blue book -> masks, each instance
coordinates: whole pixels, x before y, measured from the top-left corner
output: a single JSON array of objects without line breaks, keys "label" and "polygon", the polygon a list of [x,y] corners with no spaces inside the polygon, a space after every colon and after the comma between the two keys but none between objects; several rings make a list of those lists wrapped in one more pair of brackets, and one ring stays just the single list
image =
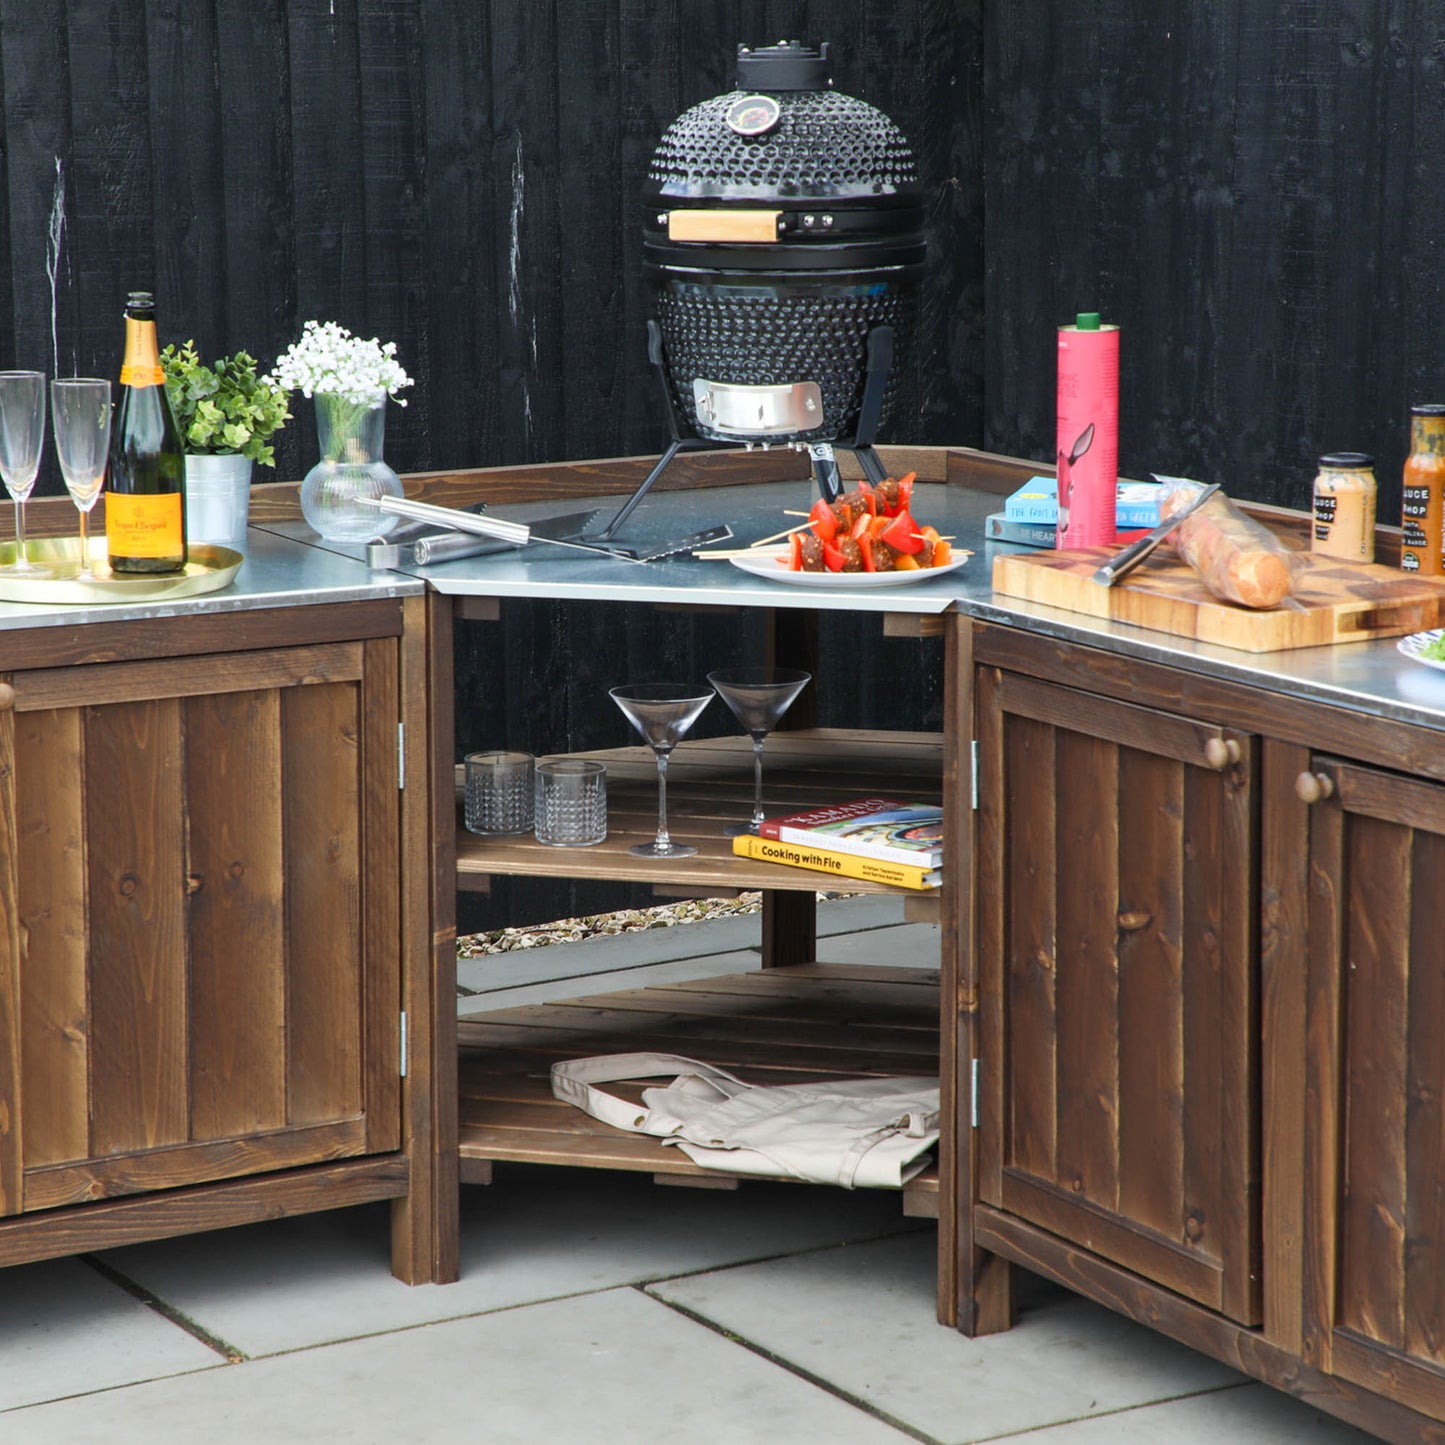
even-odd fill
[{"label": "blue book", "polygon": [[[1004,517],[1007,522],[1058,525],[1057,478],[1050,476],[1036,476],[1005,499]],[[1116,527],[1120,529],[1152,528],[1159,523],[1159,507],[1164,488],[1160,483],[1137,481],[1120,481],[1117,490]]]}]

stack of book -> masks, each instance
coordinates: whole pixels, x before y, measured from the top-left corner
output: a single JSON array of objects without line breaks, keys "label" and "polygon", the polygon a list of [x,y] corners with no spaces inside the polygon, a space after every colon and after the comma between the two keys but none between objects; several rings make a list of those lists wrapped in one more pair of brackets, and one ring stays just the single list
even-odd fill
[{"label": "stack of book", "polygon": [[847,878],[856,878],[921,890],[938,887],[941,881],[942,843],[942,809],[939,805],[907,803],[875,796],[765,820],[758,834],[741,835],[732,840],[735,854]]},{"label": "stack of book", "polygon": [[[1003,511],[990,514],[986,519],[987,540],[1050,548],[1055,547],[1058,510],[1056,477],[1040,476],[1031,479],[1007,498]],[[1159,482],[1120,481],[1117,492],[1116,523],[1121,541],[1128,540],[1130,533],[1150,529],[1158,524],[1160,499],[1165,489]]]}]

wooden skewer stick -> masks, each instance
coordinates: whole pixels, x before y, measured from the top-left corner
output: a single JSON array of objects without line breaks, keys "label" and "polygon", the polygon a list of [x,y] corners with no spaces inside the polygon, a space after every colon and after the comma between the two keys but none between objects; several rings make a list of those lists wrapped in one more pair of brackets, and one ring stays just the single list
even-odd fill
[{"label": "wooden skewer stick", "polygon": [[755,547],[736,549],[707,549],[694,551],[690,554],[695,558],[706,560],[715,560],[739,557],[756,557],[758,553]]},{"label": "wooden skewer stick", "polygon": [[[754,548],[764,546],[781,540],[807,529],[810,523],[805,522],[754,542],[750,546]],[[794,512],[789,515],[799,515]]]}]

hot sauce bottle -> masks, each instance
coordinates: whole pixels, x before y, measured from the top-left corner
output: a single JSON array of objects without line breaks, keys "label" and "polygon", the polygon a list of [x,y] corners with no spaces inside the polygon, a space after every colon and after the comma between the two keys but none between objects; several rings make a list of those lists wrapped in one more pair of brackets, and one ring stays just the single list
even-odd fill
[{"label": "hot sauce bottle", "polygon": [[1424,404],[1411,407],[1411,450],[1403,469],[1401,566],[1404,570],[1432,576],[1445,575],[1445,563],[1442,559],[1442,528],[1445,524],[1445,404]]}]

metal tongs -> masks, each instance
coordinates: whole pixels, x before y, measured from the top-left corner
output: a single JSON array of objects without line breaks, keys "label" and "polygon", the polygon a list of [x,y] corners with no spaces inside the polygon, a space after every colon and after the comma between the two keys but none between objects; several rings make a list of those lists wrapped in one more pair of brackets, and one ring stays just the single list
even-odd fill
[{"label": "metal tongs", "polygon": [[1197,510],[1220,489],[1220,483],[1214,483],[1204,487],[1185,507],[1145,535],[1131,543],[1095,571],[1092,579],[1105,586],[1113,586],[1142,562],[1170,532],[1176,529],[1183,520]]},{"label": "metal tongs", "polygon": [[633,563],[643,563],[692,549],[696,546],[732,536],[731,529],[723,524],[647,552],[619,545],[587,542],[551,535],[542,522],[534,525],[486,516],[409,499],[384,497],[379,499],[357,498],[361,502],[412,520],[432,523],[517,546],[523,546],[535,541],[610,557]]}]

